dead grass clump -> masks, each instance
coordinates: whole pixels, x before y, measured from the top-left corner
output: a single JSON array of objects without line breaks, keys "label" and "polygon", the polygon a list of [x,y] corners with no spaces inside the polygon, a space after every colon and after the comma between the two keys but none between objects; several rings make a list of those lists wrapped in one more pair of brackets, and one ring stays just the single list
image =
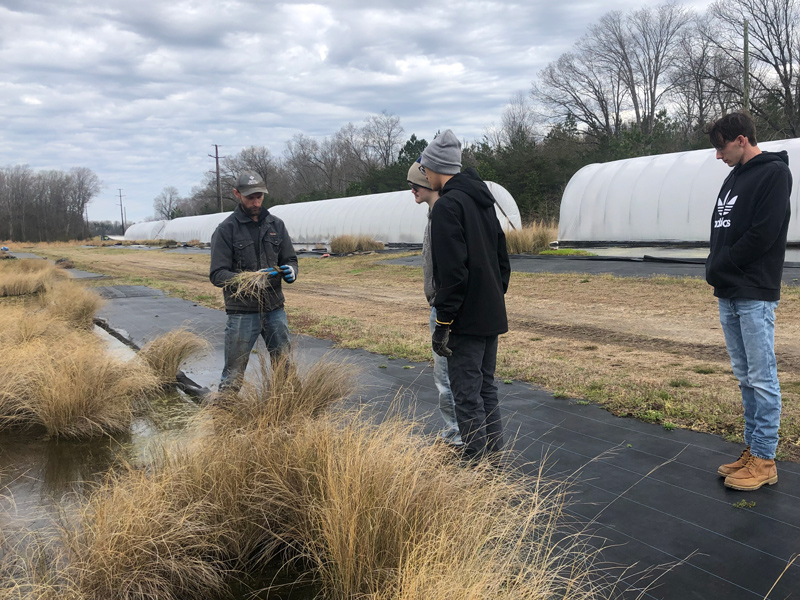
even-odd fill
[{"label": "dead grass clump", "polygon": [[520,229],[513,230],[506,232],[506,243],[509,254],[537,254],[544,250],[549,249],[549,243],[558,239],[558,227],[556,223],[552,222],[536,221]]},{"label": "dead grass clump", "polygon": [[386,246],[381,242],[377,241],[365,235],[342,235],[333,238],[330,243],[331,252],[335,254],[344,254],[362,251],[374,251],[383,250]]},{"label": "dead grass clump", "polygon": [[70,259],[66,258],[60,258],[55,261],[55,267],[63,269],[74,269],[75,267],[74,263]]},{"label": "dead grass clump", "polygon": [[[238,428],[214,419],[215,434],[205,435],[181,450],[168,450],[147,472],[133,470],[117,476],[93,496],[70,543],[78,590],[90,598],[204,597],[223,591],[232,577],[256,576],[276,557],[322,583],[328,598],[479,598],[491,595],[506,599],[560,597],[587,599],[601,597],[592,581],[592,562],[597,553],[562,526],[563,488],[540,477],[530,480],[510,471],[496,470],[484,463],[471,470],[455,466],[448,450],[421,436],[416,424],[395,417],[374,425],[362,414],[350,411],[319,412],[315,418],[293,408],[272,409],[269,402],[296,405],[296,396],[276,393],[260,404],[264,412]],[[329,371],[311,367],[315,380]],[[306,381],[306,389],[320,389],[325,385]],[[289,415],[290,421],[279,421],[274,414]]]},{"label": "dead grass clump", "polygon": [[254,380],[246,380],[239,394],[226,397],[223,402],[228,409],[224,416],[237,422],[237,426],[249,427],[256,423],[274,425],[290,422],[302,417],[311,417],[319,414],[337,402],[351,395],[355,390],[355,383],[360,371],[355,365],[326,356],[322,360],[303,366],[295,365],[287,355],[275,361],[259,354],[259,370]]},{"label": "dead grass clump", "polygon": [[103,299],[95,292],[71,281],[62,281],[52,286],[42,298],[42,303],[51,315],[66,322],[77,329],[90,330],[93,326],[95,316],[104,303]]},{"label": "dead grass clump", "polygon": [[0,263],[0,296],[23,296],[43,293],[50,289],[55,281],[70,277],[67,273],[55,267],[47,261],[40,259],[20,259],[22,260],[6,261]]},{"label": "dead grass clump", "polygon": [[4,372],[0,376],[0,428],[42,428],[51,436],[77,439],[127,431],[144,398],[158,390],[158,380],[147,368],[134,362],[124,363],[104,354],[97,340],[91,334],[75,335],[63,338],[58,347],[41,340],[16,347],[3,365]]},{"label": "dead grass clump", "polygon": [[201,355],[210,349],[210,345],[205,339],[186,329],[177,329],[162,335],[147,343],[138,353],[139,358],[151,369],[161,382],[162,387],[174,383],[182,364],[190,358]]}]

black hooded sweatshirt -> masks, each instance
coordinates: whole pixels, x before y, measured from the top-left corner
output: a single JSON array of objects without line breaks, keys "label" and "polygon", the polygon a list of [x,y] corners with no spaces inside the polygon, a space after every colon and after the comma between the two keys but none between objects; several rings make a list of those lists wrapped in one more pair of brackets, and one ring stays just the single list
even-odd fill
[{"label": "black hooded sweatshirt", "polygon": [[743,298],[777,302],[780,296],[780,289],[790,215],[790,197],[792,182],[786,151],[775,152],[763,152],[743,164],[736,165],[722,185],[711,219],[710,253],[706,263],[706,280],[714,289],[715,296],[722,298]]},{"label": "black hooded sweatshirt", "polygon": [[505,333],[508,329],[504,295],[507,290],[511,271],[504,233],[495,213],[495,200],[488,188],[474,169],[470,168],[452,177],[444,186],[441,197],[434,204],[431,215],[431,248],[436,294],[434,304],[439,322],[452,322],[451,331],[456,334],[488,337]]}]

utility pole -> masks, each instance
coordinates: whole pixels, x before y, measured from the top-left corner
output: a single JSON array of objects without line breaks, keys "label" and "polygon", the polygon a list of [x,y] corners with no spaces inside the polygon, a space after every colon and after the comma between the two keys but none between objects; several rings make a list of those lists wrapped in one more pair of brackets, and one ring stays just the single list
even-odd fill
[{"label": "utility pole", "polygon": [[749,24],[748,20],[744,20],[744,76],[743,80],[744,96],[743,107],[745,111],[749,112],[750,108],[750,85],[749,62]]},{"label": "utility pole", "polygon": [[215,151],[215,155],[207,155],[210,157],[215,158],[216,164],[216,179],[217,193],[219,212],[223,212],[221,193],[220,175],[219,162],[218,145],[214,143]]},{"label": "utility pole", "polygon": [[118,189],[119,193],[119,204],[121,213],[122,235],[124,235],[125,229],[125,220],[123,203],[122,199],[123,197],[121,188]]}]

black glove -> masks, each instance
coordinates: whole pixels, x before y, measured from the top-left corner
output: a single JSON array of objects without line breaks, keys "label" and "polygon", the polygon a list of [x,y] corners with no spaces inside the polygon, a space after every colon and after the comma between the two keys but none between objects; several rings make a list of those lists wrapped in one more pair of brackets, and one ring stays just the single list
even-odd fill
[{"label": "black glove", "polygon": [[437,324],[432,335],[432,347],[434,352],[440,356],[444,357],[448,357],[452,355],[452,351],[448,348],[447,344],[449,340],[449,333],[450,329],[449,325]]}]

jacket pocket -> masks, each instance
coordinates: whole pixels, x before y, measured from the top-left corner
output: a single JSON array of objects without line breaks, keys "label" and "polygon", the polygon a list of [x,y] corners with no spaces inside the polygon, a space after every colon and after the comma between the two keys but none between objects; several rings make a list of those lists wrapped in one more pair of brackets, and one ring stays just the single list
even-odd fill
[{"label": "jacket pocket", "polygon": [[234,264],[235,270],[239,272],[247,270],[255,270],[257,263],[256,264],[255,247],[252,238],[240,238],[234,240],[233,244]]}]

